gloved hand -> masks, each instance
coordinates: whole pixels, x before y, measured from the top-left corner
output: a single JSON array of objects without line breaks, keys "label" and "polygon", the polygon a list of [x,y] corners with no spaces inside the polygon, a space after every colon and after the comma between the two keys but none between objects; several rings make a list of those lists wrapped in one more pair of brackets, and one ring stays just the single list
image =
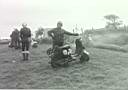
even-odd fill
[{"label": "gloved hand", "polygon": [[54,33],[51,33],[51,36],[53,40],[54,38]]},{"label": "gloved hand", "polygon": [[20,37],[19,39],[20,43],[22,40]]},{"label": "gloved hand", "polygon": [[29,37],[28,40],[30,42],[33,40]]}]

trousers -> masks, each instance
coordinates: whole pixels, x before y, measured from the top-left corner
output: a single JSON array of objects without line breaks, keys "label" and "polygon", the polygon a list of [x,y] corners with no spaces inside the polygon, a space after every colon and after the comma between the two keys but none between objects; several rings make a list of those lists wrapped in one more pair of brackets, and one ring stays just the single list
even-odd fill
[{"label": "trousers", "polygon": [[63,46],[64,42],[61,42],[53,41],[53,48],[56,46]]},{"label": "trousers", "polygon": [[29,51],[30,44],[29,40],[22,40],[22,51]]}]

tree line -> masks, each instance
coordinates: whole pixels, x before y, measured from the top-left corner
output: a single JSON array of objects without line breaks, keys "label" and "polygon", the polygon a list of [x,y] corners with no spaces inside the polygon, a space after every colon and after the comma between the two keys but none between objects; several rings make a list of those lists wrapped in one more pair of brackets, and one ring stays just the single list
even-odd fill
[{"label": "tree line", "polygon": [[[109,29],[115,30],[120,28],[121,25],[123,25],[123,21],[119,19],[121,18],[120,17],[114,14],[108,14],[110,15],[105,15],[104,18],[106,20],[106,24],[104,28]],[[42,39],[43,38],[45,29],[41,27],[39,28],[35,31],[35,38],[40,39],[38,38]],[[74,31],[74,29],[73,28],[73,32],[77,30],[75,29],[79,30],[76,26]],[[84,31],[83,27],[82,29],[81,27],[81,33],[85,32]],[[94,27],[93,30],[95,30]],[[125,25],[125,27],[126,27],[126,26]]]}]

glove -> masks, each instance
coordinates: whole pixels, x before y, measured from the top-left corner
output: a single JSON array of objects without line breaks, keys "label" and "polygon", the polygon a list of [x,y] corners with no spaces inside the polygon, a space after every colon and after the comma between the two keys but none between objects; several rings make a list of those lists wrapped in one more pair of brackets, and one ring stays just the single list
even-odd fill
[{"label": "glove", "polygon": [[30,37],[29,36],[28,40],[30,43],[32,41]]},{"label": "glove", "polygon": [[19,39],[20,43],[22,40],[20,37]]}]

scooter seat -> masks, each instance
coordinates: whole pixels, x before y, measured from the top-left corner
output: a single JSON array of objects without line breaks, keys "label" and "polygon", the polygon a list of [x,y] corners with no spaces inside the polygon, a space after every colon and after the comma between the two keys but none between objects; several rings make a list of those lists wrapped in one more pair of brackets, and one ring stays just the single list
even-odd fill
[{"label": "scooter seat", "polygon": [[62,49],[69,49],[70,47],[70,45],[64,45],[58,48]]}]

